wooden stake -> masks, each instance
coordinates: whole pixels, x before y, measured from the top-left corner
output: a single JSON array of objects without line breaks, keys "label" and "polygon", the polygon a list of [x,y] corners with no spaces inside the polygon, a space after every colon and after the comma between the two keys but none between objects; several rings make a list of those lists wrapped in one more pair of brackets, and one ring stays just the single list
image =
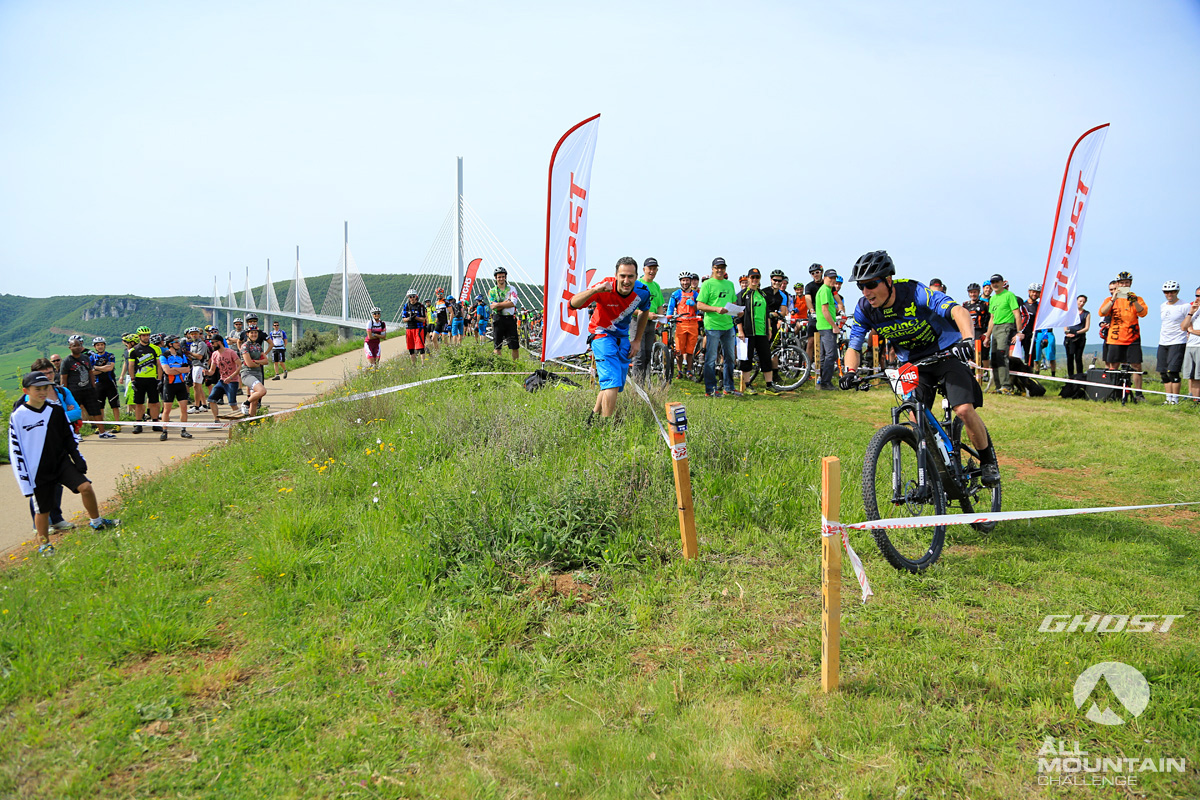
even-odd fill
[{"label": "wooden stake", "polygon": [[686,414],[683,404],[676,402],[667,402],[665,407],[672,450],[673,466],[683,558],[687,560],[698,558],[698,552],[690,474],[686,443],[686,431],[687,427]]},{"label": "wooden stake", "polygon": [[[826,535],[826,531],[822,530],[822,612],[821,681],[823,691],[827,693],[836,690],[839,684],[841,579],[841,543],[839,535]],[[837,457],[823,457],[822,462],[822,516],[824,521],[835,523],[840,522],[840,463]]]},{"label": "wooden stake", "polygon": [[976,337],[975,342],[975,362],[978,365],[976,379],[982,384],[984,372],[982,365],[982,347],[980,339]]}]

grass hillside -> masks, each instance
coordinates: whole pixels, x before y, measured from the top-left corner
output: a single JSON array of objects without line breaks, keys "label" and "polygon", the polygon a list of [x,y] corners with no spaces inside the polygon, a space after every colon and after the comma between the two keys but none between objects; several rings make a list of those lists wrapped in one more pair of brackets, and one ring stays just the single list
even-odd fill
[{"label": "grass hillside", "polygon": [[[1134,797],[1197,797],[1200,690],[1198,511],[1178,509],[1003,524],[989,536],[953,527],[941,563],[922,576],[898,575],[863,534],[854,538],[877,596],[861,606],[847,565],[844,576],[841,692],[820,692],[819,459],[842,458],[844,520],[863,519],[857,477],[866,442],[891,405],[883,392],[712,401],[679,384],[671,395],[688,403],[690,455],[702,558],[681,561],[669,455],[645,406],[625,395],[615,422],[585,426],[592,390],[524,392],[519,377],[468,377],[263,424],[165,474],[125,485],[119,533],[71,535],[53,559],[30,558],[0,575],[0,794],[24,797],[333,797],[1011,798],[1060,793],[1038,785],[1037,753],[1048,736],[1095,754],[1187,759],[1185,773],[1138,773]],[[1002,458],[1006,509],[1197,500],[1200,431],[1196,410],[989,397],[985,413]],[[1138,718],[1112,728],[1088,721],[1072,700],[1073,681],[1087,667],[1107,660],[1135,665],[1151,683],[1151,702]],[[1038,633],[1046,614],[1184,614],[1167,633]],[[512,368],[470,348],[417,369],[398,359],[347,388],[380,387],[458,371]]]}]

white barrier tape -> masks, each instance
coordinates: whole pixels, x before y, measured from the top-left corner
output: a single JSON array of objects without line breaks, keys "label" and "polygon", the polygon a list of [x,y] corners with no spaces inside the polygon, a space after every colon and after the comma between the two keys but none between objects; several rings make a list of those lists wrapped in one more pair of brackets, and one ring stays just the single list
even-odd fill
[{"label": "white barrier tape", "polygon": [[672,442],[653,404],[643,389],[635,382],[631,379],[627,379],[627,383],[631,385],[637,393],[650,409],[657,425],[660,433],[667,447],[672,449]]},{"label": "white barrier tape", "polygon": [[173,428],[220,429],[227,429],[232,421],[219,422],[203,421],[176,422],[150,421],[130,421],[122,420],[118,421],[106,420],[102,421],[82,420],[85,425],[89,425],[97,429],[101,427],[140,426],[146,427],[153,426]]},{"label": "white barrier tape", "polygon": [[1128,392],[1130,394],[1137,392],[1167,396],[1175,396],[1187,399],[1187,395],[1174,394],[1155,390],[1143,389],[1137,389],[1131,386],[1127,387],[1117,385],[1078,380],[1053,376],[1048,376],[1023,372],[1010,372],[1011,375],[1031,378],[1037,380],[1043,380],[1085,386],[1090,386]]},{"label": "white barrier tape", "polygon": [[852,530],[907,529],[913,528],[1033,519],[1111,512],[1194,505],[1200,505],[1200,501],[1183,502],[1112,507],[1098,507],[1074,509],[997,512],[982,514],[949,514],[849,523],[832,522],[821,516],[822,536],[832,536],[840,533],[844,545],[862,589],[862,603],[873,595],[860,559],[849,543],[848,532]]},{"label": "white barrier tape", "polygon": [[1110,507],[1096,507],[1077,509],[1045,510],[994,512],[978,514],[947,514],[865,521],[858,523],[844,524],[844,528],[856,530],[901,529],[948,525],[967,525],[975,523],[1010,521],[1028,519],[1059,517],[1076,515],[1193,505],[1200,505],[1200,501]]},{"label": "white barrier tape", "polygon": [[831,537],[840,534],[843,546],[851,563],[856,578],[860,586],[862,598],[861,602],[865,604],[868,598],[873,595],[861,560],[849,542],[847,526],[837,522],[832,522],[821,516],[822,536]]}]

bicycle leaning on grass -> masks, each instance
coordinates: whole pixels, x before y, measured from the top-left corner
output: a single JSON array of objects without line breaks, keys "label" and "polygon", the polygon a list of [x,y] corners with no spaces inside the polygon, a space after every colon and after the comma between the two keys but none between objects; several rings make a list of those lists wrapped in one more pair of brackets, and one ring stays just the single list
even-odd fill
[{"label": "bicycle leaning on grass", "polygon": [[[942,397],[943,416],[940,422],[915,394],[920,369],[955,356],[942,352],[914,363],[901,364],[899,368],[857,373],[852,383],[861,390],[869,389],[872,383],[887,377],[900,402],[891,410],[892,424],[878,430],[867,445],[862,478],[863,503],[868,520],[894,519],[947,513],[948,504],[956,502],[964,514],[973,514],[978,505],[991,512],[1001,511],[1001,484],[986,488],[981,481],[981,457],[965,435],[963,422],[954,415],[946,398],[944,380],[935,392]],[[938,561],[945,544],[946,525],[934,526],[931,540],[925,528],[873,529],[872,534],[881,553],[892,566],[917,574]],[[986,533],[994,529],[996,522],[972,522],[971,527]]]}]

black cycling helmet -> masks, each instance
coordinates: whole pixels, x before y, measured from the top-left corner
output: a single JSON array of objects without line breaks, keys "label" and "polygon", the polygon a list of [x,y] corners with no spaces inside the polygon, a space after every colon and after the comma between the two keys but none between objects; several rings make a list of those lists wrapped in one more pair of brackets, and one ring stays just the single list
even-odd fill
[{"label": "black cycling helmet", "polygon": [[770,278],[774,279],[777,278],[786,278],[785,273],[779,269],[774,269],[770,274]]},{"label": "black cycling helmet", "polygon": [[981,291],[981,286],[977,283],[970,283],[967,287],[967,291]]},{"label": "black cycling helmet", "polygon": [[869,252],[863,255],[856,261],[851,274],[851,281],[856,282],[894,276],[895,272],[894,263],[886,251],[881,250]]},{"label": "black cycling helmet", "polygon": [[813,263],[808,270],[809,274],[820,273],[824,270],[823,265],[817,263]]},{"label": "black cycling helmet", "polygon": [[495,276],[501,274],[507,275],[507,270],[502,266],[498,266],[500,267],[495,268],[493,274]]}]

